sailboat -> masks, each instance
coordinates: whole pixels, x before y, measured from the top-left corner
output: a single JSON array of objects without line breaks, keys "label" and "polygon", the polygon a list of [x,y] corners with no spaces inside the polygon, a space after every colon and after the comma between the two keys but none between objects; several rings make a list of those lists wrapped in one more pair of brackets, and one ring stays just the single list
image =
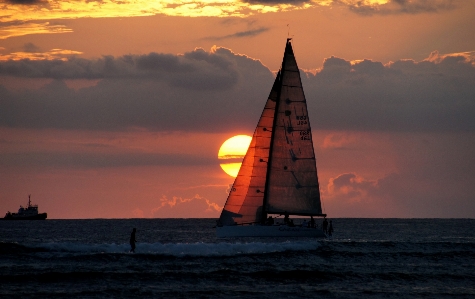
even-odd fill
[{"label": "sailboat", "polygon": [[[217,224],[217,237],[326,237],[325,233],[315,225],[314,217],[326,217],[322,212],[320,194],[312,136],[305,97],[297,64],[289,37],[286,44],[282,65],[277,75],[245,156],[237,176],[233,184]],[[295,225],[288,216],[302,216],[311,217],[310,225],[304,226]],[[273,217],[285,215],[284,223],[276,224]]]}]

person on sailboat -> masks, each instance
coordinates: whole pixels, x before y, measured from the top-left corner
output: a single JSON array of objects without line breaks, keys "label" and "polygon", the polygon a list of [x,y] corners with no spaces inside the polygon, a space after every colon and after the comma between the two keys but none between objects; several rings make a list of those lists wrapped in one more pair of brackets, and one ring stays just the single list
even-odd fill
[{"label": "person on sailboat", "polygon": [[286,212],[285,211],[284,218],[284,224],[289,224],[289,214]]},{"label": "person on sailboat", "polygon": [[308,224],[305,218],[304,221],[303,221],[301,226],[305,228],[308,227]]},{"label": "person on sailboat", "polygon": [[269,216],[266,222],[266,226],[267,225],[271,226],[274,225],[274,218],[273,220],[272,216]]},{"label": "person on sailboat", "polygon": [[310,223],[309,224],[311,228],[315,228],[315,221],[313,217],[314,216],[311,216]]}]

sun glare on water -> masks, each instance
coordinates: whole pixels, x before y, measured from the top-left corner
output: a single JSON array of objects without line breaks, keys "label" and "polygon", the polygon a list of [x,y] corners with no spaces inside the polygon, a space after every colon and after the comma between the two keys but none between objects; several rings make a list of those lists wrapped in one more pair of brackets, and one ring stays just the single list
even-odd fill
[{"label": "sun glare on water", "polygon": [[236,177],[238,173],[241,166],[241,162],[245,155],[252,139],[252,137],[245,135],[237,135],[226,140],[221,146],[218,153],[218,159],[223,162],[219,164],[221,167],[229,176]]}]

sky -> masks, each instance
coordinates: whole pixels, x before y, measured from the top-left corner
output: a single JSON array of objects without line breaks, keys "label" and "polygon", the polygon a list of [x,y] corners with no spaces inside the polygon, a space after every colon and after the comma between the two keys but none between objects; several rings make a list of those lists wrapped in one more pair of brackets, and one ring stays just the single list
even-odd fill
[{"label": "sky", "polygon": [[444,218],[475,217],[475,36],[475,2],[460,0],[273,0],[103,1],[0,0],[0,212],[15,211],[29,199],[52,219],[107,218],[218,218],[234,179],[221,169],[218,151],[223,142],[235,135],[252,135],[281,62],[287,36],[291,37],[308,105],[324,212],[330,217],[439,217]]}]

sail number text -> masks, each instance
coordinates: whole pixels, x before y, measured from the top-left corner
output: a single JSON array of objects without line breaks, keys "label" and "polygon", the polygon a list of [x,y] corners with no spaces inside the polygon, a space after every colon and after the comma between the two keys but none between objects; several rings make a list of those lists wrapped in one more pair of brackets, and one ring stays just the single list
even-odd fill
[{"label": "sail number text", "polygon": [[297,121],[297,125],[304,125],[308,123],[307,120],[307,116],[296,116]]},{"label": "sail number text", "polygon": [[303,140],[310,140],[311,136],[311,134],[309,130],[305,131],[300,131],[300,139]]}]

